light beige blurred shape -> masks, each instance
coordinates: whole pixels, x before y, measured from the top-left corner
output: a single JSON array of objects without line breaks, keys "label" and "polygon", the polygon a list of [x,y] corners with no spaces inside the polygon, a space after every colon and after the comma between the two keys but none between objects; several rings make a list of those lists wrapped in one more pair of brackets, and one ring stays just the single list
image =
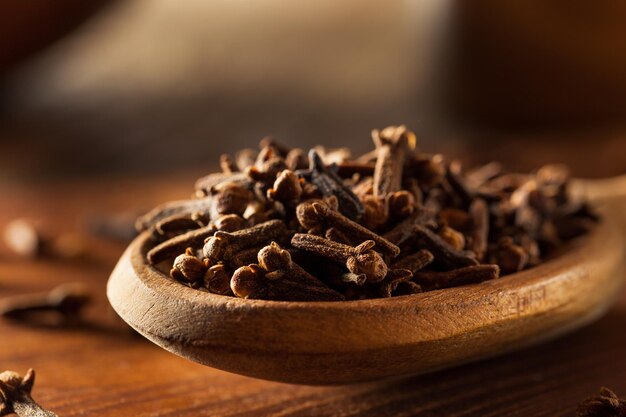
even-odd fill
[{"label": "light beige blurred shape", "polygon": [[31,77],[32,83],[28,94],[56,100],[104,94],[126,96],[141,94],[163,96],[196,94],[203,91],[226,95],[283,94],[316,101],[328,101],[329,106],[358,105],[369,100],[395,100],[414,96],[423,86],[431,67],[433,46],[446,12],[446,1],[394,1],[388,2],[355,0],[300,2],[281,0],[190,0],[182,2],[167,0],[135,0],[121,3],[90,24],[80,33],[50,52],[32,71],[45,69],[46,77]]}]

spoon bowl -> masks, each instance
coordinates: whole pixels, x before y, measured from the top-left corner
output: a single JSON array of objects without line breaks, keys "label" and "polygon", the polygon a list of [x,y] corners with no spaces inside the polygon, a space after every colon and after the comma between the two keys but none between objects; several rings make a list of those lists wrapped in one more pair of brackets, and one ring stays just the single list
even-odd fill
[{"label": "spoon bowl", "polygon": [[484,283],[392,298],[338,302],[287,302],[238,299],[195,290],[178,283],[147,263],[144,256],[150,248],[149,234],[143,233],[129,246],[111,275],[107,291],[112,306],[127,323],[144,336],[168,351],[208,366],[252,377],[284,382],[316,385],[349,383],[428,372],[504,353],[556,337],[591,322],[608,309],[620,289],[624,275],[624,243],[618,225],[611,221],[611,213],[604,213],[603,220],[587,235],[569,243],[562,254],[531,269]]}]

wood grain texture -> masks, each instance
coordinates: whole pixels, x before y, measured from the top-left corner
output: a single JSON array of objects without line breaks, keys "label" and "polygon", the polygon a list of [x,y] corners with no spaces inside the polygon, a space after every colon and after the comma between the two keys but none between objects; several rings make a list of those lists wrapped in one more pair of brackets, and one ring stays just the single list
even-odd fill
[{"label": "wood grain texture", "polygon": [[231,298],[198,291],[176,282],[149,265],[144,258],[151,242],[147,232],[135,240],[120,260],[109,281],[108,297],[117,313],[140,333],[167,350],[201,363],[245,375],[284,382],[311,384],[338,384],[359,382],[393,376],[422,373],[498,354],[551,338],[577,328],[599,317],[612,303],[623,281],[623,241],[614,224],[607,218],[591,235],[573,243],[566,253],[531,270],[480,284],[393,298],[340,302],[282,302]]},{"label": "wood grain texture", "polygon": [[[97,300],[87,312],[85,325],[75,327],[38,327],[0,320],[0,367],[21,372],[32,366],[39,372],[33,395],[41,404],[65,417],[88,417],[137,416],[141,417],[328,416],[517,416],[558,417],[573,416],[576,404],[605,385],[626,396],[626,332],[622,331],[626,318],[626,292],[622,292],[616,305],[603,317],[593,324],[558,340],[491,359],[428,375],[337,387],[311,387],[270,382],[240,376],[199,365],[171,354],[132,333],[117,319],[104,298],[105,281],[124,247],[114,244],[94,241],[95,252],[89,262],[69,263],[50,260],[26,262],[3,255],[0,264],[0,297],[43,290],[63,282],[82,281],[92,286]],[[163,199],[184,197],[191,177],[177,181],[121,182],[117,181],[59,186],[44,185],[18,188],[0,184],[3,200],[0,212],[0,224],[19,214],[50,221],[60,229],[76,229],[76,219],[89,213],[136,207],[148,208]]]}]

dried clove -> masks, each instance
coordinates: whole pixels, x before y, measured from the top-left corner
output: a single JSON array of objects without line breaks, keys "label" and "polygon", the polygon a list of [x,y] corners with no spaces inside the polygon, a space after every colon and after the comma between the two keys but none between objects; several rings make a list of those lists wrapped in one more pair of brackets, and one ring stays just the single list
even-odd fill
[{"label": "dried clove", "polygon": [[531,174],[509,173],[498,162],[467,170],[456,160],[448,161],[443,156],[423,153],[415,147],[415,135],[403,126],[391,126],[371,133],[377,149],[354,159],[346,148],[329,149],[318,146],[308,152],[283,145],[268,136],[261,141],[259,151],[248,149],[220,158],[221,173],[206,175],[195,183],[195,199],[161,205],[137,221],[140,230],[151,230],[153,238],[146,257],[153,266],[184,284],[202,291],[245,298],[300,301],[362,299],[411,294],[484,281],[532,267],[546,259],[566,241],[589,231],[599,219],[584,202],[571,198],[568,192],[570,173],[561,165],[548,165]]},{"label": "dried clove", "polygon": [[19,417],[57,417],[56,413],[46,410],[33,400],[31,394],[35,379],[35,373],[33,369],[29,369],[24,377],[12,371],[5,371],[0,374],[0,416],[5,416],[11,414],[15,414]]},{"label": "dried clove", "polygon": [[267,192],[267,197],[271,200],[279,201],[286,204],[298,202],[303,192],[301,182],[293,171],[285,170],[279,173],[274,183],[273,188],[270,188]]},{"label": "dried clove", "polygon": [[314,149],[309,152],[309,160],[310,166],[307,172],[300,171],[300,175],[314,184],[325,197],[333,196],[337,198],[339,211],[349,219],[358,220],[363,214],[364,209],[362,204],[358,198],[351,189],[344,184],[339,176],[325,165],[320,156]]},{"label": "dried clove", "polygon": [[21,321],[36,321],[52,313],[62,322],[73,323],[80,321],[83,309],[90,303],[91,297],[85,285],[80,283],[74,283],[72,284],[62,284],[45,293],[36,293],[7,297],[0,302],[0,315],[6,318]]},{"label": "dried clove", "polygon": [[219,231],[207,240],[204,246],[203,251],[205,257],[212,261],[216,261],[227,260],[233,257],[236,253],[248,248],[268,243],[272,241],[283,241],[288,237],[289,233],[284,223],[279,220],[271,220],[246,229],[231,233]]},{"label": "dried clove", "polygon": [[160,205],[144,215],[138,218],[135,224],[137,231],[141,232],[149,229],[161,221],[174,215],[182,215],[196,213],[208,213],[212,202],[211,196],[198,199],[190,200],[184,200],[171,202]]},{"label": "dried clove", "polygon": [[415,233],[417,237],[428,249],[435,256],[436,262],[448,268],[454,269],[466,266],[477,265],[478,262],[472,253],[465,251],[458,250],[442,238],[424,226],[419,225],[415,225]]},{"label": "dried clove", "polygon": [[203,285],[209,292],[222,295],[227,295],[231,293],[230,285],[231,277],[223,264],[217,264],[208,268],[203,278]]},{"label": "dried clove", "polygon": [[408,240],[415,237],[415,229],[419,226],[425,226],[434,227],[437,225],[434,220],[434,212],[422,208],[418,208],[413,214],[399,223],[393,228],[383,235],[383,238],[395,245],[400,246]]},{"label": "dried clove", "polygon": [[159,263],[169,258],[174,257],[183,252],[190,247],[196,247],[202,244],[206,239],[214,234],[216,229],[214,225],[210,225],[181,234],[163,242],[148,251],[147,256],[147,260],[154,265]]},{"label": "dried clove", "polygon": [[588,398],[579,404],[576,411],[576,417],[626,417],[626,400],[620,398],[610,389],[602,387],[597,395]]},{"label": "dried clove", "polygon": [[154,225],[154,229],[156,236],[166,236],[177,235],[188,231],[197,229],[206,225],[205,222],[206,219],[199,215],[193,214],[175,214],[158,222]]},{"label": "dried clove", "polygon": [[405,190],[401,190],[388,194],[387,198],[387,202],[389,214],[392,218],[399,220],[403,219],[411,215],[416,210],[416,203],[414,194]]},{"label": "dried clove", "polygon": [[500,273],[500,268],[496,265],[474,265],[442,272],[427,272],[421,271],[414,274],[414,280],[425,290],[431,290],[454,287],[462,285],[474,284],[489,280],[498,278]]},{"label": "dried clove", "polygon": [[227,174],[231,174],[239,171],[239,169],[236,164],[231,157],[227,154],[222,154],[220,157],[220,167],[223,173]]},{"label": "dried clove", "polygon": [[415,143],[415,137],[412,132],[408,131],[405,126],[390,126],[381,131],[375,130],[372,131],[372,138],[376,146],[377,156],[375,168],[373,175],[373,193],[374,197],[385,197],[390,193],[401,190],[402,173],[406,155],[409,147],[409,143]]},{"label": "dried clove", "polygon": [[193,252],[193,248],[187,248],[184,254],[177,256],[174,261],[173,266],[169,274],[174,278],[192,283],[202,279],[208,267],[208,262],[205,262],[197,258]]},{"label": "dried clove", "polygon": [[247,228],[247,221],[242,217],[236,214],[226,214],[219,217],[211,222],[216,232],[217,231],[233,232]]},{"label": "dried clove", "polygon": [[228,182],[218,185],[212,189],[213,196],[210,207],[211,218],[218,218],[220,215],[229,214],[243,215],[248,205],[252,199],[252,194],[249,189],[239,184],[232,182]]},{"label": "dried clove", "polygon": [[401,259],[392,265],[392,269],[402,269],[411,271],[412,274],[414,274],[428,265],[434,260],[434,255],[429,251],[425,249],[422,249],[417,252],[407,256]]},{"label": "dried clove", "polygon": [[305,234],[295,234],[292,238],[291,245],[296,248],[311,252],[340,263],[344,263],[350,272],[357,275],[364,275],[367,282],[379,282],[387,275],[387,266],[379,254],[375,251],[371,250],[376,243],[371,240],[366,241],[355,247],[328,240],[315,235]]},{"label": "dried clove", "polygon": [[366,195],[361,198],[364,208],[364,213],[361,220],[362,225],[371,230],[377,230],[387,223],[389,216],[389,211],[387,205],[382,199],[371,195]]},{"label": "dried clove", "polygon": [[493,256],[492,257],[493,262],[499,265],[503,273],[505,274],[517,272],[523,269],[529,261],[529,254],[524,249],[524,248],[514,243],[510,237],[505,237],[500,240]]},{"label": "dried clove", "polygon": [[471,239],[470,248],[474,253],[479,262],[483,260],[487,249],[489,229],[489,214],[486,202],[483,199],[477,198],[471,202],[469,209],[469,214],[471,218],[472,229],[469,235]]}]

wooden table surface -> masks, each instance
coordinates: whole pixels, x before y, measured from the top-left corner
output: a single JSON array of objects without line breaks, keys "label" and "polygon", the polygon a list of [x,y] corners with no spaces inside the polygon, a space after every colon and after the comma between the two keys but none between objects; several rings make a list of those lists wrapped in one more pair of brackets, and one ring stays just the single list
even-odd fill
[{"label": "wooden table surface", "polygon": [[150,180],[106,180],[68,184],[43,183],[26,186],[0,183],[0,227],[15,217],[26,217],[40,221],[44,227],[54,232],[70,231],[83,233],[88,242],[88,257],[81,261],[46,260],[26,261],[8,255],[5,247],[0,247],[0,297],[48,289],[59,283],[79,281],[87,283],[92,289],[96,301],[88,308],[84,325],[67,327],[43,326],[0,320],[0,370],[9,369],[23,373],[31,366],[38,372],[33,396],[44,406],[62,416],[435,416],[573,416],[576,405],[604,385],[626,396],[626,291],[608,314],[594,324],[561,339],[500,357],[429,375],[341,387],[309,387],[263,381],[231,374],[195,364],[164,351],[130,331],[108,306],[104,293],[107,278],[125,244],[86,236],[85,220],[97,214],[111,214],[150,207],[159,201],[188,195],[194,175],[184,175],[177,178]]}]

